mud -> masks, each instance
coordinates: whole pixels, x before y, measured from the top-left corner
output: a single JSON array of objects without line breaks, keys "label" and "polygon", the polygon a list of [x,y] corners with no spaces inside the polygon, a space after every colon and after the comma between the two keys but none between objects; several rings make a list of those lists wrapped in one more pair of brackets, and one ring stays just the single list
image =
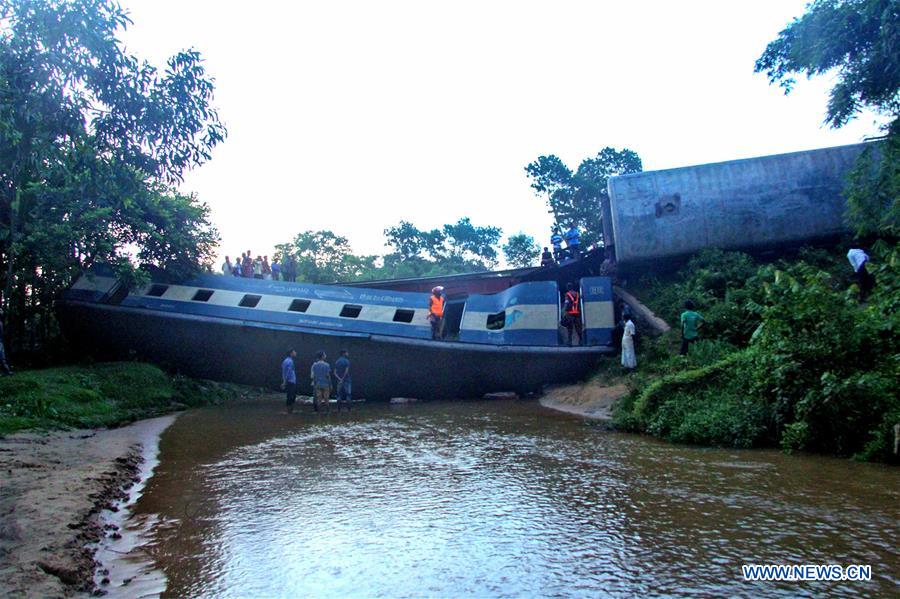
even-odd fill
[{"label": "mud", "polygon": [[94,572],[100,566],[95,559],[96,546],[103,537],[119,534],[116,528],[101,525],[100,514],[103,510],[116,510],[130,488],[138,481],[143,447],[148,438],[156,436],[175,419],[171,416],[144,421],[121,429],[18,434],[0,439],[0,595],[8,597],[65,597],[80,593],[103,593],[94,587]]}]

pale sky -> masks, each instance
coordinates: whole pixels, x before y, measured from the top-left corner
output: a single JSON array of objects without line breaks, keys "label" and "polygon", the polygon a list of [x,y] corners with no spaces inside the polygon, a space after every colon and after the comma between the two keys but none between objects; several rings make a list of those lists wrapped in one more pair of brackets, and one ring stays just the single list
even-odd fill
[{"label": "pale sky", "polygon": [[543,200],[533,195],[523,167],[542,154],[556,154],[573,169],[606,146],[636,150],[649,170],[853,143],[878,134],[876,118],[866,113],[838,131],[823,125],[829,80],[802,80],[789,97],[752,70],[756,59],[788,21],[804,12],[805,0],[724,1],[396,1],[239,2],[195,0],[123,0],[135,23],[123,37],[129,50],[158,65],[181,48],[196,47],[216,81],[215,104],[230,133],[207,164],[189,173],[182,188],[208,202],[223,239],[219,258],[250,249],[256,254],[271,254],[274,246],[307,229],[330,229],[349,238],[356,253],[384,253],[383,229],[404,219],[428,230],[468,215],[475,224],[502,226],[505,235],[524,231],[546,246],[551,220]]}]

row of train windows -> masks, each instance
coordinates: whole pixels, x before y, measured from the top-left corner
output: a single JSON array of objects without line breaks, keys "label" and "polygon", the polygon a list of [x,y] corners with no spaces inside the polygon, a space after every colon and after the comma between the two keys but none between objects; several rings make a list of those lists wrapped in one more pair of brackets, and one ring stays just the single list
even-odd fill
[{"label": "row of train windows", "polygon": [[[415,314],[414,310],[406,309],[396,309],[393,317],[392,322],[411,323]],[[342,307],[339,317],[347,318],[357,318],[362,310],[362,305],[346,304]],[[306,312],[311,304],[311,300],[301,299],[294,299],[288,307],[288,311],[301,313]],[[245,294],[238,304],[240,307],[255,308],[263,297],[259,295]],[[191,301],[208,302],[215,290],[199,289],[194,294]],[[168,290],[168,285],[153,284],[147,292],[146,296],[161,297]]]}]

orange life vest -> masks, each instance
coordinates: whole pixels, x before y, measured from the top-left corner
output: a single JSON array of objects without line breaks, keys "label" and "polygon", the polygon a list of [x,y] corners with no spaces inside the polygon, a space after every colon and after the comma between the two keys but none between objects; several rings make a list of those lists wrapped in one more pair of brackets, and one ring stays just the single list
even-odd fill
[{"label": "orange life vest", "polygon": [[444,305],[445,301],[442,295],[440,297],[432,295],[430,298],[430,313],[438,317],[442,318],[444,313]]},{"label": "orange life vest", "polygon": [[566,294],[566,298],[570,306],[566,311],[567,314],[577,315],[580,314],[579,301],[579,294],[574,291],[568,291]]}]

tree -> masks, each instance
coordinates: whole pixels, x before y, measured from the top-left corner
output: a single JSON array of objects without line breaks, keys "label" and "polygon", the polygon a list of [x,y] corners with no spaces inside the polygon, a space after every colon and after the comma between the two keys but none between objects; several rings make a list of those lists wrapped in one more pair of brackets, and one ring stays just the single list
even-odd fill
[{"label": "tree", "polygon": [[875,152],[871,146],[865,150],[849,179],[847,223],[860,235],[881,234],[896,235],[900,229],[900,171],[897,166],[900,155],[900,64],[900,5],[896,0],[817,0],[807,6],[806,14],[791,23],[770,43],[755,65],[755,72],[765,72],[771,84],[777,83],[789,94],[795,83],[794,74],[803,73],[810,77],[836,71],[835,83],[830,92],[826,120],[834,128],[843,126],[865,107],[893,119],[886,127],[888,140]]},{"label": "tree", "polygon": [[514,268],[524,268],[534,266],[537,258],[540,252],[540,248],[533,237],[521,232],[509,237],[506,244],[502,247],[507,263]]},{"label": "tree", "polygon": [[320,284],[359,279],[375,270],[375,256],[355,256],[347,239],[328,230],[308,231],[299,233],[292,242],[277,245],[273,258],[283,264],[291,254],[297,259],[297,276],[299,281]]},{"label": "tree", "polygon": [[582,243],[586,246],[602,241],[602,202],[608,201],[607,182],[613,176],[642,171],[642,163],[637,153],[628,149],[617,150],[607,146],[594,157],[583,160],[574,174],[555,156],[542,156],[524,168],[532,181],[531,186],[537,194],[545,196],[554,218],[554,226],[564,230],[571,223],[577,224],[582,233]]},{"label": "tree", "polygon": [[536,195],[545,195],[547,199],[550,213],[554,215],[554,222],[558,224],[561,219],[556,207],[564,204],[572,191],[572,171],[555,155],[541,156],[535,161],[528,164],[525,168],[526,174],[531,180],[531,186]]},{"label": "tree", "polygon": [[833,128],[844,125],[865,107],[896,118],[900,109],[900,4],[895,0],[816,0],[807,6],[806,13],[786,27],[768,46],[755,65],[755,72],[765,72],[772,84],[777,83],[789,94],[795,84],[794,74],[804,73],[809,77],[837,70],[836,82],[830,92],[826,120]]},{"label": "tree", "polygon": [[402,220],[398,225],[385,229],[386,244],[393,250],[384,257],[382,275],[386,278],[400,278],[458,273],[490,269],[496,266],[498,259],[497,247],[503,231],[499,227],[473,225],[469,217],[459,218],[455,224],[445,224],[442,228],[428,231],[420,230],[411,223]]},{"label": "tree", "polygon": [[497,246],[502,234],[502,228],[490,226],[474,226],[468,216],[460,219],[454,224],[447,224],[443,225],[444,243],[439,254],[435,256],[438,260],[472,270],[487,270],[496,266],[498,261],[498,255]]},{"label": "tree", "polygon": [[132,259],[167,268],[177,274],[191,274],[210,260],[218,235],[209,222],[208,208],[192,197],[175,193],[173,185],[182,180],[185,170],[205,162],[227,133],[212,106],[213,82],[204,71],[199,53],[191,49],[171,58],[164,73],[125,51],[116,35],[130,23],[127,14],[110,0],[0,0],[0,257],[3,299],[18,338],[32,316],[44,323],[50,322],[52,300],[80,269],[96,261],[109,261],[126,273],[134,273]]}]

